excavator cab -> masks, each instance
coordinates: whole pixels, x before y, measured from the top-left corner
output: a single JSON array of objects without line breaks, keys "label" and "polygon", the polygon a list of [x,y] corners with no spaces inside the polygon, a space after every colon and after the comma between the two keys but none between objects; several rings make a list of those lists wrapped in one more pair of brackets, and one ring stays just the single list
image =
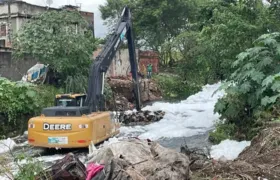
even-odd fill
[{"label": "excavator cab", "polygon": [[86,94],[58,94],[57,96],[56,94],[55,102],[55,106],[72,107],[81,107],[85,106]]}]

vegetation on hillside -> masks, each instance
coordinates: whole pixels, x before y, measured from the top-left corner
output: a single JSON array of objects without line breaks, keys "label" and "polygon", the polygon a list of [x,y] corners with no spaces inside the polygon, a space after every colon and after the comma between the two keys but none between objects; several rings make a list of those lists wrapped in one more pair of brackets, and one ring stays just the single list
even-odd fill
[{"label": "vegetation on hillside", "polygon": [[59,93],[59,90],[57,88],[50,86],[35,86],[35,85],[18,82],[13,82],[9,80],[4,78],[0,78],[0,120],[1,124],[0,129],[0,136],[6,135],[13,136],[19,133],[23,133],[27,126],[27,122],[30,117],[40,114],[42,107],[54,106],[54,100],[55,94]]},{"label": "vegetation on hillside", "polygon": [[[276,32],[277,33],[265,34],[259,37],[254,43],[254,47],[248,49],[237,56],[237,60],[233,64],[234,71],[223,88],[226,92],[226,96],[219,100],[215,107],[215,111],[221,114],[221,119],[225,119],[224,124],[230,124],[234,127],[228,135],[232,136],[250,139],[259,131],[259,127],[272,120],[278,117],[279,113],[278,108],[279,108],[280,76],[279,72],[280,68],[279,62],[280,58],[280,33]],[[228,128],[228,126],[224,126],[224,128]]]}]

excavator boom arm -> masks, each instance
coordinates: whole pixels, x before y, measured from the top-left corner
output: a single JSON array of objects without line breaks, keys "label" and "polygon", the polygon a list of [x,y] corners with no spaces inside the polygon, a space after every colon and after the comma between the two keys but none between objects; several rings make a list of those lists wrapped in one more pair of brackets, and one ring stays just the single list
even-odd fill
[{"label": "excavator boom arm", "polygon": [[91,112],[100,111],[105,111],[104,101],[105,103],[104,94],[104,87],[105,75],[117,52],[123,41],[125,36],[128,42],[129,56],[130,63],[133,80],[133,90],[134,96],[136,100],[136,106],[137,110],[140,110],[141,103],[140,100],[140,94],[138,76],[138,64],[136,58],[135,48],[133,35],[132,30],[131,14],[129,8],[125,7],[123,11],[120,19],[113,33],[107,41],[103,49],[94,62],[91,67],[86,102],[89,107]]}]

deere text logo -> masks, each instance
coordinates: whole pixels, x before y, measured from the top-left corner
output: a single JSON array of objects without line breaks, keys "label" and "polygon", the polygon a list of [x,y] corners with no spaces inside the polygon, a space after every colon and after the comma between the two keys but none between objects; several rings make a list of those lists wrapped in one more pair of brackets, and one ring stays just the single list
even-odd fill
[{"label": "deere text logo", "polygon": [[44,123],[43,125],[43,129],[46,130],[70,130],[72,129],[72,125],[70,124],[52,124]]}]

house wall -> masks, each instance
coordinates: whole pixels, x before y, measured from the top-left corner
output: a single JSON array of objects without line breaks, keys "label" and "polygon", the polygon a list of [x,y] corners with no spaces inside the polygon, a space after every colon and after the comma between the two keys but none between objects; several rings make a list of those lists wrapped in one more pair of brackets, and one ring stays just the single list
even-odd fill
[{"label": "house wall", "polygon": [[[106,76],[109,77],[122,76],[126,76],[130,73],[130,69],[129,54],[128,49],[120,49],[122,50],[118,51],[111,64],[107,72]],[[136,58],[138,62],[138,68],[140,72],[144,73],[147,66],[150,62],[153,66],[153,72],[158,74],[159,70],[159,57],[157,53],[152,51],[140,51],[138,48],[136,51]],[[93,54],[93,59],[95,59],[101,51],[103,47],[101,45]]]},{"label": "house wall", "polygon": [[25,73],[26,75],[27,70],[37,63],[37,62],[34,58],[26,57],[23,60],[19,61],[12,61],[11,54],[11,52],[0,52],[0,77],[5,77],[12,80],[16,81],[21,80],[22,77]]},{"label": "house wall", "polygon": [[[110,67],[109,68],[107,75],[111,77],[122,76],[127,76],[130,72],[131,70],[129,58],[129,53],[128,49],[120,49],[122,50],[118,51]],[[138,62],[138,50],[136,50],[136,59]]]},{"label": "house wall", "polygon": [[[17,32],[28,19],[30,19],[32,16],[40,14],[46,11],[47,7],[40,6],[27,3],[23,1],[15,1],[17,2],[12,2],[10,6],[11,12],[11,36],[13,35],[12,34]],[[0,5],[0,25],[2,24],[6,24],[7,26],[8,14],[8,7],[7,3],[3,3],[1,4]],[[91,12],[79,11],[80,13],[85,19],[89,24],[92,30],[94,36],[94,13]],[[11,47],[11,45],[8,40],[8,27],[7,30],[7,35],[5,36],[0,36],[0,40],[5,40],[5,47]],[[53,8],[49,8],[49,10],[56,10],[58,11],[62,9]]]}]

